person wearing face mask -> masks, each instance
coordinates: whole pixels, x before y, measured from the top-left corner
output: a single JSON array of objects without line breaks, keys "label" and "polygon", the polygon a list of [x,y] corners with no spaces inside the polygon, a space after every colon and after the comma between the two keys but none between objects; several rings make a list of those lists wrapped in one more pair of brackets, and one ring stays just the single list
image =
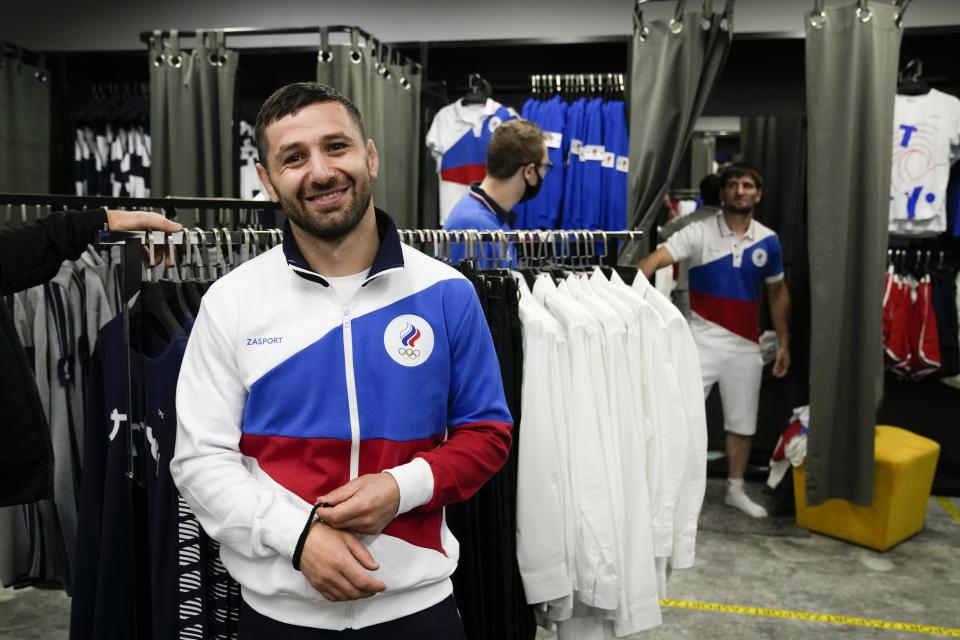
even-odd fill
[{"label": "person wearing face mask", "polygon": [[[527,120],[518,119],[503,123],[495,131],[488,146],[486,175],[482,181],[471,185],[471,189],[453,208],[443,227],[446,231],[463,230],[508,231],[512,229],[516,217],[512,210],[517,204],[533,199],[539,192],[547,174],[554,165],[549,161],[544,132],[535,124]],[[477,257],[479,268],[517,267],[515,249],[511,244],[508,255],[498,256],[495,242],[484,242],[478,251],[468,251],[463,243],[452,243],[451,248],[451,259],[455,263],[467,257]]]}]

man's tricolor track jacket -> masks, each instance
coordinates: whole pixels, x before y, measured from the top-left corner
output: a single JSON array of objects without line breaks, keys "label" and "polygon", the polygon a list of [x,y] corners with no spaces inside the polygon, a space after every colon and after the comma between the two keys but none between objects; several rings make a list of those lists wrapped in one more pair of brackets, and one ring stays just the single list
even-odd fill
[{"label": "man's tricolor track jacket", "polygon": [[[222,559],[230,574],[240,582],[246,602],[260,613],[289,624],[331,629],[360,628],[414,613],[448,597],[459,553],[458,543],[445,525],[443,506],[470,497],[503,465],[510,447],[511,424],[491,336],[473,286],[457,271],[400,243],[392,219],[376,211],[380,247],[365,282],[345,305],[340,303],[324,278],[310,269],[287,227],[282,245],[237,268],[208,289],[190,338],[177,387],[178,435],[171,471],[179,489],[209,535],[222,543]],[[358,536],[381,567],[373,575],[387,584],[387,591],[361,601],[330,603],[290,564],[295,546],[316,498],[363,474],[389,471],[399,483],[401,500],[397,516],[380,535]]]}]

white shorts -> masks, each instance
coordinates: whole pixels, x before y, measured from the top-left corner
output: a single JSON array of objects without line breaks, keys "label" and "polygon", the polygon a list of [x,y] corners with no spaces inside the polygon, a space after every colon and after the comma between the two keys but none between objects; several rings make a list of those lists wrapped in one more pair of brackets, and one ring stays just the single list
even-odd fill
[{"label": "white shorts", "polygon": [[726,431],[746,436],[755,435],[763,364],[759,351],[755,353],[717,350],[697,344],[704,387],[704,398],[708,396],[714,384],[719,382],[719,386],[724,418],[724,427]]}]

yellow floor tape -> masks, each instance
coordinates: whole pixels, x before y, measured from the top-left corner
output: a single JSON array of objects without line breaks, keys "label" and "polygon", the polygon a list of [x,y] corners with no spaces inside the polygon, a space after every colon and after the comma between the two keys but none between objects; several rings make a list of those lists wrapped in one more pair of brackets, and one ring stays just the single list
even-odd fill
[{"label": "yellow floor tape", "polygon": [[732,605],[675,600],[661,600],[660,605],[667,607],[690,609],[758,616],[801,620],[899,631],[940,635],[952,637],[960,637],[960,628],[949,628],[890,621],[825,614],[819,614],[804,612]]},{"label": "yellow floor tape", "polygon": [[937,496],[935,499],[953,518],[956,522],[960,523],[960,510],[955,506],[946,498]]}]

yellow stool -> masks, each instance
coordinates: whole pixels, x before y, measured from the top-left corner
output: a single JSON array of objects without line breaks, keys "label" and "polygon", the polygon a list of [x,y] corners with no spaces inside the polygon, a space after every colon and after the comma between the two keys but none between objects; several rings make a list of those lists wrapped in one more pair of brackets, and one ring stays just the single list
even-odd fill
[{"label": "yellow stool", "polygon": [[873,489],[873,505],[869,507],[858,506],[842,499],[831,499],[817,506],[807,507],[805,496],[805,471],[803,466],[793,468],[797,524],[801,527],[881,551],[885,551],[922,530],[940,449],[937,442],[897,427],[877,425],[875,433],[875,459]]}]

